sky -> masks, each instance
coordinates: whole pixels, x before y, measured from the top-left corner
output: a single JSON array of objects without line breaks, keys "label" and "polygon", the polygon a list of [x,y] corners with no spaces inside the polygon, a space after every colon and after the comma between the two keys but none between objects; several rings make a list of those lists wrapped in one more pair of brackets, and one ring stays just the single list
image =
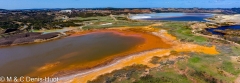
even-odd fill
[{"label": "sky", "polygon": [[240,0],[0,0],[0,9],[23,9],[42,8],[97,8],[107,7],[124,8],[136,8],[140,7],[151,8],[163,8],[161,7],[170,8],[189,8],[193,7],[206,8],[227,8],[240,7]]}]

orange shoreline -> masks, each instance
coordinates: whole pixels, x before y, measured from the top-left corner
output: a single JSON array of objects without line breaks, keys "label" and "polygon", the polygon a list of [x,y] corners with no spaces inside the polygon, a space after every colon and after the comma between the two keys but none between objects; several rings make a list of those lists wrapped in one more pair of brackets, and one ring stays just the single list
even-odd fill
[{"label": "orange shoreline", "polygon": [[[112,32],[111,33],[117,34],[121,36],[130,36],[144,38],[144,42],[141,44],[132,48],[133,49],[128,50],[128,51],[113,55],[110,56],[103,59],[88,63],[86,66],[82,65],[83,70],[85,68],[89,69],[99,66],[106,64],[105,65],[109,62],[113,61],[114,59],[119,58],[130,55],[136,53],[149,50],[161,48],[165,48],[163,49],[170,48],[171,46],[171,45],[164,42],[163,41],[163,40],[156,36],[149,34],[137,32],[131,31],[114,30],[106,29],[108,30],[101,30],[87,31],[87,33],[85,32],[71,35],[70,37],[81,36],[81,35],[85,35],[93,33]],[[80,67],[79,69],[81,69]]]},{"label": "orange shoreline", "polygon": [[[143,32],[140,32],[120,30],[107,29],[105,30],[95,30],[79,32],[73,34],[68,37],[73,37],[86,35],[94,33],[105,33],[107,32],[117,34],[121,36],[128,36],[139,37],[144,39],[144,42],[141,44],[137,46],[133,47],[129,50],[118,54],[112,55],[108,57],[98,60],[86,63],[87,64],[81,64],[81,66],[76,66],[69,68],[67,68],[63,69],[64,73],[53,72],[41,73],[41,77],[54,75],[55,77],[57,76],[61,76],[68,73],[74,72],[83,71],[91,69],[98,67],[105,66],[105,65],[110,63],[116,60],[117,62],[116,58],[122,58],[129,55],[136,53],[150,50],[155,49],[162,48],[167,49],[165,48],[170,48],[172,45],[165,43],[162,39],[157,36],[151,34],[147,34]],[[57,63],[52,63],[39,68],[38,71],[36,71],[32,73],[28,74],[31,76],[38,75],[39,77],[39,70],[49,68],[55,65]]]},{"label": "orange shoreline", "polygon": [[[184,52],[195,52],[209,54],[213,55],[218,54],[217,49],[216,51],[215,46],[209,47],[202,46],[193,44],[183,43],[180,42],[175,39],[177,38],[169,34],[165,31],[157,30],[159,31],[152,31],[152,34],[147,34],[153,36],[161,40],[162,41],[164,41],[166,45],[170,45],[171,46],[163,49],[156,48],[152,48],[153,47],[159,45],[161,45],[161,43],[156,42],[152,42],[151,38],[146,40],[145,44],[144,45],[142,49],[146,47],[150,47],[153,50],[148,51],[147,52],[145,48],[145,52],[140,51],[136,51],[133,53],[139,53],[137,54],[130,55],[126,57],[125,57],[122,59],[118,60],[113,63],[109,65],[103,66],[98,68],[92,69],[87,72],[83,73],[80,73],[73,75],[61,77],[59,82],[68,82],[77,83],[82,82],[80,83],[85,83],[89,80],[91,80],[95,79],[99,76],[104,74],[112,72],[112,71],[120,69],[126,66],[130,66],[134,64],[141,64],[149,66],[151,68],[159,66],[149,63],[152,57],[156,56],[161,57],[165,56],[169,56],[169,55],[171,51]],[[139,35],[144,38],[148,38],[150,37],[145,35],[147,33],[141,33],[144,34],[144,35]],[[113,29],[121,32],[125,30],[129,31],[128,29],[118,30],[120,29]],[[150,28],[150,26],[148,26],[144,28]],[[173,44],[169,44],[170,41]],[[107,32],[109,30],[108,28]],[[167,41],[168,43],[168,44],[166,43]],[[104,30],[99,30],[102,31]]]}]

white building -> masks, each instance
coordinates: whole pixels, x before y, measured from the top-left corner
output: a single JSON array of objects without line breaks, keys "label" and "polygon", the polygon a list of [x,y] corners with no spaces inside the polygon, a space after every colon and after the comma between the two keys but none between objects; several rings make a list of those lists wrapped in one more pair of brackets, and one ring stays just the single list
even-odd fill
[{"label": "white building", "polygon": [[72,10],[61,10],[60,13],[72,13]]}]

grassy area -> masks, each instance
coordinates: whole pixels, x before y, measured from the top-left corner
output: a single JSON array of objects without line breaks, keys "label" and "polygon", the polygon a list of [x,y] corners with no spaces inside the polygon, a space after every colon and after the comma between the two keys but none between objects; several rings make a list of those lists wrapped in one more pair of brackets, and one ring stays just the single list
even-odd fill
[{"label": "grassy area", "polygon": [[83,27],[83,29],[102,29],[106,28],[119,27],[126,27],[141,26],[145,26],[153,24],[154,23],[148,22],[141,22],[127,21],[114,21],[110,22],[114,24],[110,25],[102,25],[98,23],[94,23],[94,24]]},{"label": "grassy area", "polygon": [[232,46],[231,49],[232,47],[232,52],[234,55],[238,55],[239,57],[240,53],[240,50],[239,52],[240,48],[240,47]]},{"label": "grassy area", "polygon": [[238,63],[234,63],[230,61],[223,61],[222,65],[221,66],[222,69],[234,75],[239,75],[240,74],[240,70],[239,67],[240,67]]},{"label": "grassy area", "polygon": [[144,72],[146,68],[148,68],[147,66],[141,65],[133,65],[131,66],[125,67],[119,70],[116,70],[111,73],[108,73],[100,76],[96,79],[92,81],[87,82],[90,83],[119,83],[120,78],[121,79],[125,79],[120,82],[122,83],[129,83],[133,81],[135,79],[141,78],[140,77],[140,75]]},{"label": "grassy area", "polygon": [[166,70],[168,71],[161,72],[154,70],[150,70],[149,74],[144,74],[147,67],[142,65],[134,65],[132,66],[126,67],[120,70],[112,71],[114,72],[110,73],[100,76],[96,79],[92,81],[87,82],[90,83],[167,83],[165,82],[172,83],[192,83],[184,76],[173,72],[171,72],[175,70],[171,69]]},{"label": "grassy area", "polygon": [[[157,72],[157,69],[152,70],[150,73],[150,75],[151,75],[156,79],[161,79],[161,80],[153,82],[151,83],[167,83],[165,82],[170,83],[191,83],[191,81],[187,79],[187,77],[178,73],[173,69],[175,68],[170,67],[166,67],[168,66],[162,68],[163,70],[159,72],[158,70]],[[140,81],[146,81],[141,79],[140,79]],[[140,82],[143,83],[145,82]],[[152,82],[147,82],[150,83]]]},{"label": "grassy area", "polygon": [[85,18],[79,17],[78,20],[83,21],[87,21],[95,23],[104,22],[113,22],[114,20],[109,16],[99,16],[95,17],[91,17]]},{"label": "grassy area", "polygon": [[199,36],[196,36],[192,34],[191,30],[187,25],[187,23],[183,22],[166,22],[162,25],[164,26],[158,26],[155,28],[162,28],[168,30],[169,33],[177,37],[179,40],[187,42],[194,42],[200,44],[205,44],[208,40],[207,38]]},{"label": "grassy area", "polygon": [[[102,29],[116,27],[123,27],[130,26],[128,27],[135,26],[146,26],[154,23],[150,22],[135,21],[127,20],[125,17],[121,16],[115,16],[118,21],[116,21],[112,18],[109,16],[95,16],[97,17],[93,17],[81,18],[83,17],[75,18],[76,23],[77,22],[80,22],[85,24],[87,25],[83,27],[84,30],[95,29]],[[113,24],[105,25],[101,25],[106,23],[111,23]]]},{"label": "grassy area", "polygon": [[[177,64],[181,64],[179,65],[180,67],[183,63],[184,64],[186,65],[184,66],[189,68],[189,72],[187,74],[193,78],[195,79],[199,79],[205,82],[215,82],[219,81],[228,82],[233,82],[234,80],[238,75],[233,75],[233,77],[229,76],[230,74],[231,76],[231,72],[226,70],[222,66],[222,64],[228,65],[230,68],[228,69],[232,69],[233,66],[229,65],[232,62],[225,64],[225,62],[229,62],[231,59],[227,56],[215,56],[200,54],[196,54],[189,58],[187,62],[180,62]],[[231,70],[232,72],[236,70]]]},{"label": "grassy area", "polygon": [[[159,73],[157,74],[162,76],[158,77],[155,77],[151,75],[147,75],[140,78],[140,80],[138,80],[132,83],[192,83],[190,81],[186,79],[186,77],[172,73],[168,73],[164,72],[165,73]],[[165,76],[166,75],[168,76]]]},{"label": "grassy area", "polygon": [[[161,71],[158,71],[154,73],[161,72],[166,72],[166,71],[170,72],[170,75],[178,74],[179,72],[180,71],[184,72],[185,72],[184,76],[188,76],[188,80],[200,82],[198,83],[214,83],[222,81],[223,82],[233,82],[234,80],[238,75],[239,74],[233,74],[230,72],[238,72],[238,70],[231,68],[238,67],[237,65],[230,66],[228,64],[234,64],[231,62],[227,64],[225,66],[228,65],[229,71],[226,70],[222,67],[224,63],[224,61],[231,61],[230,57],[228,56],[217,56],[207,55],[199,53],[185,53],[183,54],[187,54],[192,57],[186,59],[178,60],[175,65],[171,67],[171,65],[163,65]],[[179,78],[179,79],[184,80],[183,78]],[[178,71],[173,69],[178,69],[179,71]],[[229,76],[227,75],[231,75],[234,77]],[[238,63],[237,63],[238,65],[240,64]],[[180,54],[182,54],[181,52]]]},{"label": "grassy area", "polygon": [[109,82],[116,83],[191,83],[195,81],[199,83],[214,83],[221,82],[226,83],[233,82],[239,74],[240,69],[236,69],[236,67],[239,68],[239,63],[235,63],[231,62],[231,60],[229,56],[223,56],[221,55],[217,56],[207,55],[199,53],[178,53],[179,55],[183,54],[187,54],[192,57],[187,58],[186,56],[185,59],[176,59],[174,64],[160,64],[168,61],[167,59],[161,59],[160,57],[156,57],[152,58],[154,62],[153,63],[162,65],[156,68],[152,68],[147,71],[146,72],[147,67],[142,65],[137,65],[126,67],[120,70],[117,70],[107,74],[101,76],[97,79],[93,81],[89,82],[90,83],[96,83],[94,82],[103,83],[111,83]]},{"label": "grassy area", "polygon": [[191,63],[197,63],[201,61],[201,58],[195,56],[195,57],[190,58],[189,61]]},{"label": "grassy area", "polygon": [[[239,63],[237,63],[231,62],[231,58],[229,56],[225,56],[219,55],[217,56],[207,55],[199,53],[183,53],[186,54],[187,54],[191,57],[187,59],[178,60],[177,59],[176,64],[172,65],[168,64],[162,64],[161,70],[158,69],[160,68],[156,68],[152,69],[151,74],[151,75],[159,77],[160,76],[170,78],[172,77],[171,81],[175,80],[175,82],[170,82],[173,83],[179,83],[179,82],[183,83],[187,83],[187,81],[194,82],[192,81],[196,81],[200,83],[208,83],[225,82],[230,83],[228,82],[233,82],[239,74]],[[179,71],[185,72],[185,74],[178,74],[180,73]],[[178,82],[176,82],[176,78],[178,78]],[[184,77],[187,76],[188,76],[188,78]],[[178,54],[182,54],[182,53],[180,53]],[[164,62],[163,59],[162,62]],[[176,76],[178,77],[173,77]]]}]

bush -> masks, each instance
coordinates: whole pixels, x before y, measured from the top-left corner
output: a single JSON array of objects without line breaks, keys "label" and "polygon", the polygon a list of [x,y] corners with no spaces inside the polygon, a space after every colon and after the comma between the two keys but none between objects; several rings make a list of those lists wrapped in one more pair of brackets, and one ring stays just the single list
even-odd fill
[{"label": "bush", "polygon": [[201,58],[194,56],[196,57],[193,57],[189,59],[189,63],[197,63],[201,61]]}]

